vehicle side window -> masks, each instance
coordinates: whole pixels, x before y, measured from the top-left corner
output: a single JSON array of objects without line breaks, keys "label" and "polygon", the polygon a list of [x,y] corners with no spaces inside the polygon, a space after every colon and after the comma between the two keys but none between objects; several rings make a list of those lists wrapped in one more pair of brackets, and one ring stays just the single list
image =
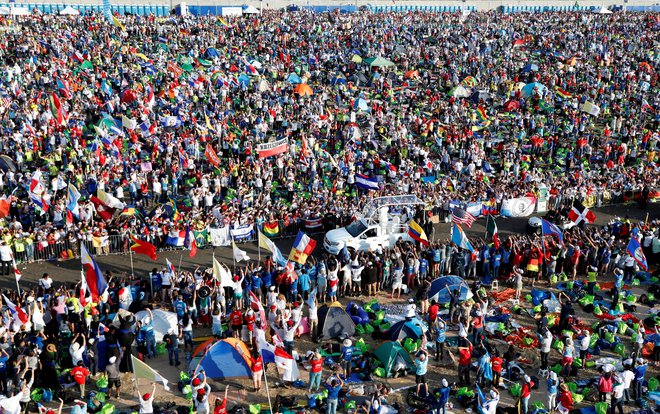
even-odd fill
[{"label": "vehicle side window", "polygon": [[377,236],[377,232],[376,229],[371,229],[364,233],[363,237],[368,238],[372,237],[376,237]]}]

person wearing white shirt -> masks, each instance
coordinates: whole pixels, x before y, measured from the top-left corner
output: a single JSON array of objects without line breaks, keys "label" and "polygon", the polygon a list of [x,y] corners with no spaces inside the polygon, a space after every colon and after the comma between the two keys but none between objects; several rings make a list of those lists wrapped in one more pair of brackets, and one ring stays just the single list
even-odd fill
[{"label": "person wearing white shirt", "polygon": [[51,289],[53,282],[52,278],[50,277],[48,273],[44,273],[42,277],[39,281],[38,283],[41,288],[45,291]]},{"label": "person wearing white shirt", "polygon": [[586,358],[591,341],[591,334],[586,328],[583,332],[584,335],[580,341],[579,352],[580,350],[580,358],[582,362],[582,368],[585,368],[586,360]]},{"label": "person wearing white shirt", "polygon": [[13,258],[13,253],[11,247],[7,246],[6,242],[3,239],[0,243],[0,260],[2,263],[2,274],[9,275],[9,270],[12,264]]},{"label": "person wearing white shirt", "polygon": [[635,375],[631,368],[633,360],[631,359],[624,361],[624,371],[620,375],[621,380],[623,384],[623,392],[624,398],[626,403],[630,402],[630,387],[635,377]]},{"label": "person wearing white shirt", "polygon": [[154,382],[151,394],[150,392],[140,396],[139,399],[140,406],[139,410],[139,414],[153,414],[154,410],[153,409],[153,404],[155,391],[156,387]]},{"label": "person wearing white shirt", "polygon": [[[24,392],[26,392],[26,388],[24,384],[22,388],[23,389],[11,397],[0,397],[0,407],[2,410],[3,414],[20,414],[22,411],[20,403],[24,396]],[[59,398],[60,404],[59,409],[57,414],[61,414],[63,405],[63,400]]]}]

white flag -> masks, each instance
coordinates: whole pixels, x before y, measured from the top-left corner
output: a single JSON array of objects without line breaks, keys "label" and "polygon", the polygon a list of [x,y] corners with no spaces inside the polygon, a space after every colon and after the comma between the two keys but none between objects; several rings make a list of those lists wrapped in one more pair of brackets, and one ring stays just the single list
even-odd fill
[{"label": "white flag", "polygon": [[240,249],[236,246],[235,242],[232,241],[234,259],[235,261],[240,262],[243,260],[248,261],[250,260],[250,258],[245,251]]},{"label": "white flag", "polygon": [[235,283],[232,278],[231,272],[224,265],[217,261],[214,256],[213,261],[213,274],[215,278],[219,281],[222,287],[228,287],[235,288]]},{"label": "white flag", "polygon": [[154,382],[161,382],[165,390],[169,391],[170,389],[168,386],[168,380],[160,375],[159,373],[143,362],[137,358],[131,355],[135,377],[145,379]]}]

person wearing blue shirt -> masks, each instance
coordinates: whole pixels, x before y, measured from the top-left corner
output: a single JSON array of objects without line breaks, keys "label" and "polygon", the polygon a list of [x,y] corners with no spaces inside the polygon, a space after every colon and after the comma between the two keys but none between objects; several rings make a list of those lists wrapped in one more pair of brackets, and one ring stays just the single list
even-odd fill
[{"label": "person wearing blue shirt", "polygon": [[304,300],[307,301],[309,297],[309,293],[311,284],[310,276],[307,269],[300,274],[299,279],[299,284],[302,295]]},{"label": "person wearing blue shirt", "polygon": [[186,312],[187,312],[187,306],[185,302],[186,301],[183,301],[181,296],[179,295],[173,304],[178,320],[181,320]]},{"label": "person wearing blue shirt", "polygon": [[446,406],[449,398],[450,392],[450,388],[447,380],[443,378],[441,382],[442,386],[439,390],[436,410],[436,414],[446,414]]},{"label": "person wearing blue shirt", "polygon": [[327,403],[326,414],[336,414],[339,396],[340,391],[344,384],[344,382],[339,376],[333,375],[328,378],[326,382],[326,388],[328,392],[327,397]]},{"label": "person wearing blue shirt", "polygon": [[261,275],[262,283],[263,281],[262,288],[262,293],[265,297],[268,291],[268,290],[272,284],[272,273],[266,270],[264,270]]},{"label": "person wearing blue shirt", "polygon": [[[8,371],[8,361],[10,356],[5,349],[0,349],[0,394],[4,395],[8,395],[9,388],[8,385],[9,380]],[[2,342],[3,343],[7,342],[3,337]]]},{"label": "person wearing blue shirt", "polygon": [[146,311],[148,312],[149,316],[143,320],[140,329],[141,332],[144,336],[146,342],[147,354],[148,358],[156,357],[156,343],[155,332],[153,326],[153,314],[151,310],[147,308]]},{"label": "person wearing blue shirt", "polygon": [[502,259],[502,256],[501,249],[498,248],[493,250],[491,257],[492,276],[495,278],[499,277],[500,268]]},{"label": "person wearing blue shirt", "polygon": [[342,345],[340,358],[342,366],[345,380],[349,378],[351,374],[352,364],[352,358],[354,351],[354,349],[352,345],[352,341],[349,339],[345,339]]},{"label": "person wearing blue shirt", "polygon": [[645,374],[647,370],[648,366],[643,358],[636,358],[637,365],[634,369],[634,378],[633,383],[634,395],[636,399],[643,398],[642,388],[645,378]]},{"label": "person wearing blue shirt", "polygon": [[251,284],[251,289],[254,294],[260,299],[261,299],[262,295],[262,287],[263,281],[261,277],[259,272],[255,272],[252,277]]},{"label": "person wearing blue shirt", "polygon": [[428,393],[428,386],[426,382],[426,377],[428,362],[428,353],[425,348],[425,340],[423,340],[417,357],[414,362],[416,370],[415,372],[416,384],[416,392],[419,396],[422,385],[425,389],[426,393]]},{"label": "person wearing blue shirt", "polygon": [[435,322],[433,326],[433,331],[435,338],[436,345],[436,349],[435,360],[443,360],[444,346],[446,339],[446,324],[439,316]]},{"label": "person wearing blue shirt", "polygon": [[162,289],[162,274],[156,269],[158,268],[153,268],[151,274],[152,296],[154,296],[159,295]]},{"label": "person wearing blue shirt", "polygon": [[288,301],[292,302],[293,301],[297,298],[299,286],[299,278],[295,278],[297,279],[291,281],[291,283],[289,287],[289,296]]},{"label": "person wearing blue shirt", "polygon": [[617,308],[619,301],[620,294],[623,286],[623,278],[624,274],[622,270],[618,268],[614,270],[615,281],[614,282],[614,288],[612,292],[613,300],[612,299],[611,311],[613,311]]},{"label": "person wearing blue shirt", "polygon": [[420,257],[419,262],[419,268],[420,280],[422,280],[426,279],[428,272],[428,268],[429,264],[427,259],[423,257]]},{"label": "person wearing blue shirt", "polygon": [[556,372],[550,371],[549,377],[547,381],[547,401],[548,405],[547,405],[549,412],[553,412],[556,408],[556,396],[558,391],[559,381]]}]

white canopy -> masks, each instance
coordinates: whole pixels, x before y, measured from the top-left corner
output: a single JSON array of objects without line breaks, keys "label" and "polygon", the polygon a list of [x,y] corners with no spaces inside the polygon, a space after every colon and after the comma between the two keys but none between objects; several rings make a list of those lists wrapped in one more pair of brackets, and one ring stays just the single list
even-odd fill
[{"label": "white canopy", "polygon": [[80,13],[79,11],[70,6],[66,6],[66,7],[58,13],[61,15],[79,15]]},{"label": "white canopy", "polygon": [[17,15],[29,15],[30,13],[29,9],[21,7],[16,7],[12,8],[4,6],[3,6],[1,7],[0,8],[0,15],[10,15],[8,14]]},{"label": "white canopy", "polygon": [[246,6],[244,6],[243,10],[243,14],[260,14],[260,10],[255,7],[250,5]]},{"label": "white canopy", "polygon": [[598,14],[612,14],[613,12],[605,7],[606,6],[601,6],[601,8],[595,12]]}]

